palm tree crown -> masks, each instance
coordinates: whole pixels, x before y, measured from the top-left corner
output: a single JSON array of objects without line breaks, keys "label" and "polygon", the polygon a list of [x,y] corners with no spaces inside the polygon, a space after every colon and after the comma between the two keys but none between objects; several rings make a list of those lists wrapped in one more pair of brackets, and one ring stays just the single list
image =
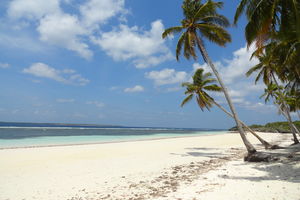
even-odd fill
[{"label": "palm tree crown", "polygon": [[183,83],[182,86],[187,88],[186,89],[185,94],[188,95],[183,101],[181,105],[182,106],[183,106],[188,102],[196,95],[196,99],[199,106],[203,112],[204,108],[208,109],[209,110],[212,105],[214,100],[213,99],[206,91],[213,91],[220,92],[223,90],[217,85],[212,83],[216,83],[216,79],[212,78],[211,79],[212,74],[208,72],[209,73],[204,73],[204,70],[200,67],[195,73],[193,77],[192,76],[193,81],[192,83],[188,82]]},{"label": "palm tree crown", "polygon": [[188,60],[192,56],[195,60],[197,57],[195,47],[199,48],[206,62],[206,59],[203,53],[199,47],[199,42],[203,45],[202,39],[198,36],[204,37],[217,44],[223,46],[232,39],[229,34],[224,28],[229,26],[229,22],[226,17],[217,13],[217,8],[221,8],[224,4],[221,2],[214,2],[210,0],[203,4],[201,4],[201,0],[196,1],[194,0],[185,0],[182,6],[184,17],[185,18],[181,21],[181,25],[173,27],[166,29],[162,35],[163,38],[175,33],[183,32],[180,36],[177,44],[176,51],[176,57],[178,61],[182,50],[182,46],[184,49],[184,55]]}]

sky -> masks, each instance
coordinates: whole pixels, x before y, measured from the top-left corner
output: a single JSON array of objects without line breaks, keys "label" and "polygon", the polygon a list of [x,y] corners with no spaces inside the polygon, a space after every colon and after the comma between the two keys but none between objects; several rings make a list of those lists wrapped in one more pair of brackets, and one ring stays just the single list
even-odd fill
[{"label": "sky", "polygon": [[[181,57],[178,63],[174,57],[178,34],[163,40],[160,35],[167,28],[179,25],[182,18],[181,0],[48,0],[0,0],[0,121],[82,123],[156,127],[215,128],[231,128],[235,122],[217,108],[202,112],[193,101],[182,108],[180,105],[185,96],[181,83],[191,80],[194,71],[200,67],[210,70],[201,57],[196,60],[187,60]],[[205,40],[207,50],[229,90],[239,116],[247,124],[262,124],[283,119],[272,104],[265,104],[263,99],[258,98],[262,95],[264,87],[262,83],[254,84],[253,77],[247,78],[244,73],[258,62],[254,59],[249,60],[254,47],[247,48],[244,36],[245,19],[243,17],[237,25],[228,28],[233,41],[222,48]],[[219,11],[232,22],[238,2],[226,0],[223,9]],[[226,102],[222,94],[210,94],[220,103],[226,108]]]}]

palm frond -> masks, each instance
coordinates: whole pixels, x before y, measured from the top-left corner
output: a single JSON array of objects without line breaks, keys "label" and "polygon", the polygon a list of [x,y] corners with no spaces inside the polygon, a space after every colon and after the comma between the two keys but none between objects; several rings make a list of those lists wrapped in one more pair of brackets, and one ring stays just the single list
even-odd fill
[{"label": "palm frond", "polygon": [[193,94],[191,94],[188,96],[182,101],[181,106],[182,107],[187,103],[191,101],[193,97]]},{"label": "palm frond", "polygon": [[223,91],[221,87],[215,84],[211,85],[205,86],[203,88],[208,91],[221,92]]},{"label": "palm frond", "polygon": [[186,40],[186,33],[185,32],[183,33],[182,34],[179,39],[176,47],[176,59],[179,60],[179,57],[181,53],[183,42],[184,44],[184,40]]},{"label": "palm frond", "polygon": [[183,29],[183,27],[181,26],[175,26],[177,27],[172,27],[165,30],[162,34],[162,38],[166,38],[168,36],[172,34],[181,32]]},{"label": "palm frond", "polygon": [[222,27],[214,24],[207,24],[201,23],[203,24],[196,24],[195,27],[197,27],[200,31],[204,37],[215,43],[216,43],[221,46],[225,46],[225,44],[231,41],[231,37],[229,33]]},{"label": "palm frond", "polygon": [[234,24],[237,24],[237,22],[240,17],[244,11],[246,7],[249,3],[250,0],[241,0],[240,3],[237,8],[236,11],[234,18]]},{"label": "palm frond", "polygon": [[248,77],[254,72],[262,68],[264,66],[262,65],[264,64],[260,63],[251,68],[246,72],[246,76]]},{"label": "palm frond", "polygon": [[222,27],[228,27],[230,24],[229,20],[224,16],[222,15],[214,14],[216,15],[212,15],[206,16],[200,19],[203,21],[203,22],[216,24]]}]

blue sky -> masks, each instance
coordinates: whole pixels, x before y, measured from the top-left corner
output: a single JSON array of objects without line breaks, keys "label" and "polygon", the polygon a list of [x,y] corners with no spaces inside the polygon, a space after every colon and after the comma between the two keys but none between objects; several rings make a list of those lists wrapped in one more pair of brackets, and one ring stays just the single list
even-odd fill
[{"label": "blue sky", "polygon": [[[232,127],[235,123],[216,108],[202,113],[194,101],[181,109],[180,104],[184,97],[184,90],[180,86],[182,82],[190,80],[192,74],[199,66],[209,70],[200,57],[197,61],[187,61],[182,57],[179,63],[175,59],[174,53],[177,40],[177,36],[165,40],[161,39],[161,34],[165,28],[178,25],[182,17],[181,10],[181,0],[53,0],[49,1],[39,0],[1,0],[0,6],[0,121],[86,123],[111,124],[133,126],[223,128]],[[243,18],[237,26],[228,29],[232,36],[232,42],[223,48],[205,41],[208,52],[215,63],[229,90],[241,119],[250,124],[282,120],[273,105],[267,105],[258,97],[264,92],[262,83],[253,84],[253,78],[246,78],[244,75],[248,68],[256,64],[256,60],[249,61],[252,47],[247,52],[243,31],[245,21]],[[224,7],[220,12],[232,20],[238,1],[226,1]],[[219,94],[213,94],[217,101],[226,106],[223,96]]]}]

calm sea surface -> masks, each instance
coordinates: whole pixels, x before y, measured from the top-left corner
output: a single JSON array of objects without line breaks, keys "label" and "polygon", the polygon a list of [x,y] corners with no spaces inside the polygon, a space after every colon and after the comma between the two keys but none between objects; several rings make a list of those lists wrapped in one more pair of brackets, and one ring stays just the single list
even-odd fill
[{"label": "calm sea surface", "polygon": [[74,144],[97,143],[124,141],[141,140],[176,137],[195,136],[207,134],[222,134],[227,132],[225,131],[216,130],[186,129],[158,128],[116,128],[112,127],[108,128],[97,128],[75,127],[0,127],[0,148],[24,147],[33,146],[63,145]]}]

